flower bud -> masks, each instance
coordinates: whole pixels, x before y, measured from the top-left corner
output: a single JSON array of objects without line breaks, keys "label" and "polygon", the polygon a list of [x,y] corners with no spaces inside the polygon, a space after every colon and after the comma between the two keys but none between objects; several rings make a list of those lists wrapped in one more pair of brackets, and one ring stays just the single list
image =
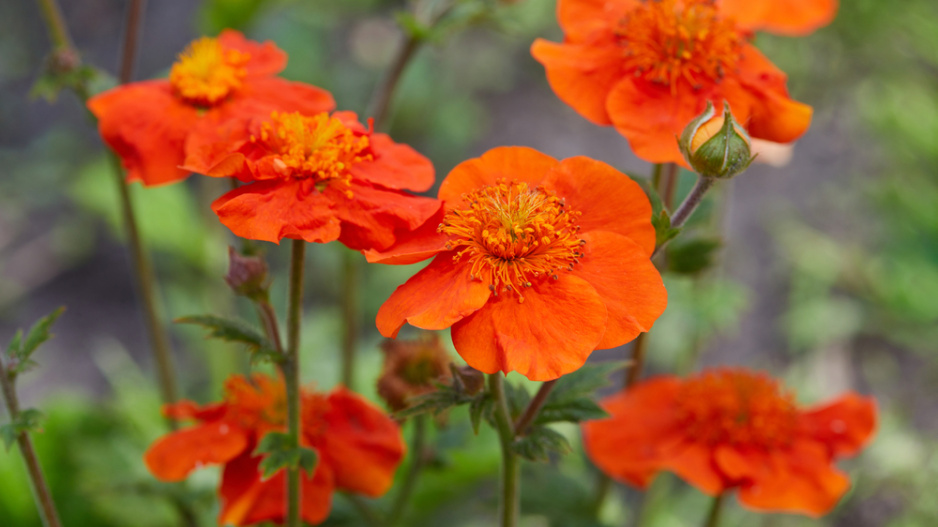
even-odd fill
[{"label": "flower bud", "polygon": [[710,178],[730,178],[746,169],[754,158],[751,154],[751,140],[747,132],[733,117],[728,103],[724,102],[724,113],[718,116],[712,104],[708,100],[706,109],[686,127],[679,141],[680,148],[685,158],[691,166],[700,176]]},{"label": "flower bud", "polygon": [[450,358],[442,346],[437,335],[428,333],[416,340],[385,340],[381,346],[385,354],[385,362],[377,384],[378,393],[395,412],[408,407],[408,399],[435,390],[434,381],[448,382],[451,377],[449,368]]},{"label": "flower bud", "polygon": [[483,373],[467,365],[466,366],[458,367],[453,366],[452,369],[455,375],[459,380],[462,386],[463,392],[468,395],[475,395],[479,393],[484,389],[485,377]]},{"label": "flower bud", "polygon": [[268,267],[263,257],[256,255],[243,255],[233,248],[229,246],[229,273],[224,277],[227,284],[238,294],[254,300],[266,300],[268,293]]}]

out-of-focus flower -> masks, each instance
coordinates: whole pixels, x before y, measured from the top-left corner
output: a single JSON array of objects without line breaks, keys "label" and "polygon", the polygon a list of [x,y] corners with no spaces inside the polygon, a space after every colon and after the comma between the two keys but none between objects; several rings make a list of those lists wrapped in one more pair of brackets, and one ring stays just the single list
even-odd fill
[{"label": "out-of-focus flower", "polygon": [[301,239],[311,242],[326,243],[337,239],[354,250],[384,249],[392,245],[400,232],[416,229],[440,209],[440,203],[436,199],[412,196],[399,189],[426,190],[434,183],[434,169],[430,161],[407,145],[394,143],[386,134],[374,133],[360,124],[353,112],[337,112],[332,115],[324,112],[312,115],[293,113],[274,113],[264,120],[254,119],[244,122],[230,121],[212,136],[203,136],[192,142],[185,166],[195,172],[216,177],[232,176],[249,184],[227,193],[212,204],[222,223],[242,238],[278,242],[284,238]]},{"label": "out-of-focus flower", "polygon": [[385,340],[381,347],[385,354],[385,360],[382,371],[377,383],[378,396],[384,399],[392,410],[398,411],[407,407],[410,398],[435,390],[434,381],[446,382],[452,377],[449,369],[450,359],[436,334],[425,334],[421,338],[413,340]]},{"label": "out-of-focus flower", "polygon": [[636,155],[653,163],[673,162],[686,165],[675,139],[692,119],[703,111],[708,100],[721,107],[726,100],[731,105],[738,121],[744,124],[752,137],[783,143],[794,141],[808,129],[812,113],[811,107],[790,99],[786,86],[786,76],[747,41],[748,34],[721,13],[713,0],[558,0],[558,19],[566,37],[560,44],[539,39],[531,46],[534,57],[545,66],[549,83],[558,97],[587,119],[599,125],[612,125],[627,138]]},{"label": "out-of-focus flower", "polygon": [[266,116],[273,111],[299,111],[311,114],[334,109],[335,103],[328,91],[305,84],[287,81],[274,76],[286,66],[287,55],[271,42],[259,43],[245,39],[241,33],[227,29],[216,38],[201,38],[191,43],[172,67],[169,79],[145,81],[120,86],[91,98],[87,105],[99,121],[99,130],[105,142],[117,153],[128,172],[128,181],[141,181],[147,186],[170,183],[183,179],[190,173],[178,167],[184,162],[187,140],[209,132],[229,118],[257,115]]},{"label": "out-of-focus flower", "polygon": [[830,23],[834,18],[838,9],[838,0],[718,0],[718,7],[725,16],[732,19],[742,28],[749,30],[761,30],[784,35],[797,36],[806,35]]},{"label": "out-of-focus flower", "polygon": [[450,328],[455,348],[471,367],[486,373],[517,371],[533,380],[552,380],[579,368],[593,350],[620,346],[650,328],[666,307],[667,297],[661,278],[649,258],[655,246],[655,232],[650,222],[651,205],[638,184],[608,165],[582,156],[560,161],[529,148],[499,147],[455,167],[440,187],[439,197],[445,204],[439,215],[386,252],[365,252],[371,262],[410,263],[434,257],[432,262],[395,291],[378,311],[377,327],[385,337],[394,337],[405,323],[426,329]]},{"label": "out-of-focus flower", "polygon": [[871,439],[876,427],[876,406],[873,400],[851,392],[825,405],[802,410],[796,406],[792,395],[767,375],[742,369],[725,368],[707,371],[684,380],[674,377],[653,378],[602,401],[601,405],[610,414],[610,418],[584,423],[583,430],[587,453],[600,469],[615,478],[644,489],[659,470],[669,470],[706,493],[713,495],[738,488],[740,501],[751,509],[802,513],[816,517],[827,513],[848,489],[850,480],[833,466],[837,458],[854,455]]},{"label": "out-of-focus flower", "polygon": [[269,286],[267,262],[261,255],[248,255],[242,254],[233,247],[229,247],[229,272],[224,278],[229,287],[238,294],[254,300],[266,300]]},{"label": "out-of-focus flower", "polygon": [[712,104],[708,100],[706,110],[687,125],[679,141],[679,145],[686,160],[700,176],[712,178],[730,178],[745,170],[753,160],[751,153],[751,141],[747,133],[735,119],[727,102],[723,111],[719,116]]},{"label": "out-of-focus flower", "polygon": [[[249,379],[237,375],[227,381],[224,401],[200,407],[190,401],[184,401],[164,407],[164,413],[176,419],[195,419],[196,426],[171,433],[157,440],[145,454],[146,465],[154,476],[165,481],[182,481],[192,470],[211,464],[220,464],[224,466],[219,491],[222,503],[218,524],[243,526],[268,521],[283,524],[285,516],[285,476],[282,470],[268,479],[262,479],[259,465],[262,458],[253,454],[260,440],[269,432],[283,432],[286,427],[286,401],[283,381],[257,374]],[[362,398],[343,388],[338,388],[328,395],[302,390],[301,444],[318,452],[318,463],[312,475],[303,473],[301,479],[302,493],[301,514],[304,521],[315,525],[328,517],[333,491],[339,489],[377,498],[391,487],[394,473],[406,450],[397,423]]]}]

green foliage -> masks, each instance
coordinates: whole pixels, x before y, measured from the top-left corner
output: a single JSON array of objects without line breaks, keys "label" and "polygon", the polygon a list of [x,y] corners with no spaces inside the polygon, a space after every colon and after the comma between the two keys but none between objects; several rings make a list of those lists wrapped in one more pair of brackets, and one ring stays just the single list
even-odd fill
[{"label": "green foliage", "polygon": [[18,330],[7,347],[7,354],[12,362],[9,368],[8,375],[13,378],[37,365],[31,358],[40,345],[52,337],[51,328],[59,316],[64,312],[65,308],[61,306],[47,316],[42,318],[31,327],[24,339],[22,330]]},{"label": "green foliage", "polygon": [[282,469],[299,467],[312,476],[318,462],[318,453],[314,450],[303,447],[291,447],[292,442],[288,434],[279,432],[270,432],[261,439],[254,453],[265,456],[259,466],[263,478],[268,479]]},{"label": "green foliage", "polygon": [[256,360],[280,360],[280,354],[260,331],[244,321],[212,315],[195,315],[175,319],[175,323],[192,324],[199,325],[210,330],[208,338],[214,338],[226,341],[244,344]]},{"label": "green foliage", "polygon": [[40,76],[33,85],[30,91],[31,98],[41,98],[50,103],[55,103],[61,91],[72,91],[80,93],[86,90],[88,85],[93,82],[98,73],[97,69],[81,64],[74,65],[64,64],[60,62],[70,60],[77,60],[77,56],[73,59],[66,57],[61,57],[54,52],[46,61],[46,67]]},{"label": "green foliage", "polygon": [[469,411],[471,425],[474,433],[478,435],[481,422],[484,419],[490,422],[493,418],[494,400],[488,392],[485,392],[473,398],[470,404]]},{"label": "green foliage", "polygon": [[535,424],[545,424],[555,422],[572,422],[576,423],[587,420],[607,417],[607,413],[599,407],[593,398],[596,391],[610,384],[609,376],[625,367],[626,363],[621,360],[594,364],[588,363],[576,371],[560,378],[548,396],[542,409],[535,421]]},{"label": "green foliage", "polygon": [[531,427],[525,435],[514,442],[513,449],[518,455],[530,461],[541,462],[549,461],[551,454],[563,455],[572,451],[572,447],[563,435],[548,427],[539,425]]},{"label": "green foliage", "polygon": [[42,431],[40,427],[43,416],[41,412],[35,409],[27,409],[19,412],[15,419],[10,423],[0,426],[0,435],[7,449],[9,450],[21,434],[25,434]]},{"label": "green foliage", "polygon": [[715,257],[722,245],[722,240],[718,238],[703,236],[677,240],[667,247],[667,259],[668,271],[679,274],[695,275],[707,270],[713,266]]},{"label": "green foliage", "polygon": [[473,396],[466,394],[458,384],[448,385],[436,382],[436,390],[410,399],[411,406],[396,413],[395,418],[404,419],[428,413],[432,415],[438,415],[455,407],[470,403],[483,396],[482,394]]}]

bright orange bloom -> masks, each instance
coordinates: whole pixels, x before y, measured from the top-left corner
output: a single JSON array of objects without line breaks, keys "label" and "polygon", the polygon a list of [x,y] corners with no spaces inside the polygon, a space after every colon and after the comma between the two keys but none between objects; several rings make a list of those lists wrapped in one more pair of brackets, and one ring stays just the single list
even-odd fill
[{"label": "bright orange bloom", "polygon": [[487,373],[517,371],[533,380],[552,380],[579,368],[593,350],[620,346],[650,328],[666,306],[666,293],[660,275],[649,259],[655,245],[655,231],[650,223],[651,205],[639,185],[609,165],[581,156],[560,161],[529,148],[502,146],[456,166],[439,188],[444,207],[438,216],[386,253],[365,252],[370,261],[399,264],[416,262],[434,256],[434,260],[394,292],[377,313],[377,327],[385,337],[394,337],[405,323],[426,329],[452,328],[454,347],[471,367]]},{"label": "bright orange bloom", "polygon": [[718,0],[720,10],[726,17],[731,18],[742,28],[749,30],[761,30],[784,35],[799,36],[806,35],[830,23],[836,15],[838,8],[838,0]]},{"label": "bright orange bloom", "polygon": [[[193,470],[209,464],[224,464],[219,493],[223,501],[218,524],[240,526],[269,521],[282,524],[285,518],[285,478],[283,470],[266,480],[262,479],[258,467],[262,458],[253,454],[261,438],[270,431],[285,431],[286,403],[283,381],[255,373],[250,379],[236,375],[226,382],[225,401],[200,407],[188,400],[163,407],[166,414],[177,419],[196,419],[196,426],[168,434],[155,442],[146,453],[144,459],[151,473],[163,481],[182,481]],[[301,480],[302,493],[301,514],[304,521],[313,524],[323,522],[330,512],[332,492],[336,489],[359,493],[372,497],[383,495],[391,486],[394,473],[406,450],[398,425],[375,407],[350,391],[340,387],[328,395],[302,390],[301,444],[318,452],[318,463],[312,476],[303,473]]]},{"label": "bright orange bloom", "polygon": [[187,140],[212,129],[229,118],[256,115],[267,116],[272,111],[297,111],[312,113],[332,110],[336,105],[328,91],[305,84],[287,81],[274,76],[286,66],[287,55],[271,42],[259,43],[245,39],[241,33],[227,29],[216,38],[201,38],[191,43],[172,67],[169,79],[145,81],[120,86],[91,98],[87,106],[99,120],[99,130],[104,140],[120,157],[128,173],[128,181],[141,181],[147,186],[170,183],[183,179],[190,173],[178,167],[184,162]]},{"label": "bright orange bloom", "polygon": [[833,466],[837,458],[854,455],[871,439],[876,427],[876,406],[873,400],[851,392],[828,404],[808,409],[799,409],[795,404],[793,396],[767,375],[742,369],[722,368],[708,371],[684,380],[674,377],[657,377],[638,384],[631,389],[606,398],[601,404],[611,418],[584,423],[583,428],[586,452],[599,468],[615,478],[645,489],[658,470],[669,470],[711,496],[738,488],[740,501],[752,509],[801,513],[816,517],[827,513],[848,489],[850,480]]},{"label": "bright orange bloom", "polygon": [[432,186],[435,177],[432,163],[407,145],[394,143],[386,134],[374,133],[360,124],[353,112],[336,112],[332,116],[324,112],[310,116],[293,113],[274,113],[266,122],[256,118],[246,123],[233,121],[192,143],[185,166],[195,172],[218,177],[232,176],[250,184],[229,192],[215,201],[212,206],[222,222],[239,237],[276,242],[288,238],[324,243],[338,239],[353,250],[385,249],[393,244],[398,234],[418,228],[441,207],[437,200],[409,195],[399,189],[426,190]]},{"label": "bright orange bloom", "polygon": [[636,155],[653,163],[674,162],[686,166],[675,139],[692,119],[703,111],[708,100],[722,112],[723,100],[728,101],[737,120],[744,124],[752,137],[782,143],[794,141],[808,129],[812,113],[811,107],[790,99],[786,87],[786,76],[748,42],[748,35],[729,18],[724,17],[712,0],[558,0],[558,20],[566,36],[563,44],[537,39],[532,46],[532,55],[545,66],[549,83],[557,96],[590,121],[600,125],[613,125],[629,142]]}]

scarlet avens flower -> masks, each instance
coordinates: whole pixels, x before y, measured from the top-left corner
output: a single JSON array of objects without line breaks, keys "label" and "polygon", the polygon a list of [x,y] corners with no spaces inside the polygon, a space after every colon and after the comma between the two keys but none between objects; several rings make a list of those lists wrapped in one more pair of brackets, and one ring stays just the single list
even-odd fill
[{"label": "scarlet avens flower", "polygon": [[659,377],[637,384],[631,389],[606,398],[601,404],[612,417],[583,424],[585,447],[589,456],[599,468],[615,478],[645,489],[658,470],[669,470],[711,496],[738,488],[740,503],[757,510],[793,512],[817,517],[827,513],[848,489],[850,480],[833,466],[837,458],[854,455],[871,439],[876,427],[876,405],[872,399],[849,393],[825,405],[801,410],[795,403],[793,396],[767,375],[742,369],[723,368],[711,370],[686,379]]},{"label": "scarlet avens flower", "polygon": [[651,205],[639,186],[622,173],[601,162],[580,156],[560,161],[527,147],[499,147],[455,167],[440,187],[439,196],[445,206],[438,216],[387,252],[365,252],[370,261],[389,263],[411,263],[435,256],[431,263],[394,292],[377,313],[377,327],[384,336],[394,337],[405,323],[426,329],[442,329],[452,326],[453,345],[470,366],[485,373],[517,371],[533,380],[550,380],[580,368],[593,350],[621,346],[649,328],[666,307],[666,292],[659,274],[649,259],[655,245],[655,232],[650,223]]},{"label": "scarlet avens flower", "polygon": [[692,119],[703,111],[709,100],[719,109],[728,101],[739,123],[744,123],[752,137],[783,143],[794,141],[808,129],[812,112],[810,107],[790,99],[786,87],[786,76],[747,41],[748,35],[720,10],[714,0],[558,0],[558,19],[566,37],[562,45],[539,39],[531,46],[534,57],[545,66],[549,83],[557,96],[590,121],[602,125],[612,125],[627,138],[636,155],[651,162],[675,162],[686,166],[675,139]]},{"label": "scarlet avens flower", "polygon": [[[248,379],[237,375],[227,381],[224,401],[200,407],[188,400],[166,406],[163,412],[176,419],[195,419],[196,426],[171,433],[156,441],[145,454],[144,460],[151,473],[163,481],[182,481],[193,470],[209,464],[222,464],[223,470],[219,492],[222,502],[219,524],[242,526],[268,521],[283,524],[285,516],[285,476],[282,470],[268,479],[262,479],[258,467],[262,458],[253,454],[260,440],[269,432],[286,430],[286,402],[283,381],[257,374]],[[301,514],[304,521],[313,524],[323,522],[330,512],[332,494],[336,489],[359,493],[372,497],[381,496],[391,487],[394,473],[405,452],[402,436],[396,423],[362,398],[343,388],[338,388],[328,395],[302,390],[301,444],[318,452],[318,463],[311,477],[304,472],[301,477],[302,495]]]},{"label": "scarlet avens flower", "polygon": [[104,140],[120,157],[128,173],[128,181],[141,181],[146,185],[156,185],[174,182],[185,178],[189,172],[178,167],[184,162],[186,144],[189,139],[212,129],[229,118],[256,115],[268,116],[272,110],[314,113],[332,110],[336,104],[329,92],[313,86],[284,80],[274,76],[286,66],[287,55],[271,42],[259,43],[245,39],[238,31],[226,30],[216,38],[201,38],[191,43],[172,67],[169,79],[138,82],[118,87],[91,98],[87,106],[99,120],[99,130]]},{"label": "scarlet avens flower", "polygon": [[337,239],[352,249],[384,249],[393,244],[398,233],[416,229],[441,207],[437,200],[409,195],[399,190],[404,188],[420,191],[428,189],[434,183],[434,170],[431,162],[407,145],[394,143],[387,135],[374,133],[360,124],[353,112],[320,113],[310,115],[276,112],[264,119],[255,119],[244,122],[232,121],[193,141],[185,166],[195,172],[218,177],[231,176],[249,184],[227,193],[215,201],[212,206],[222,222],[240,237],[275,242],[288,238],[324,243]]},{"label": "scarlet avens flower", "polygon": [[838,0],[718,0],[719,7],[724,16],[731,18],[741,27],[748,30],[760,30],[779,34],[795,36],[806,35],[821,27],[828,25],[835,17],[838,7]]}]

